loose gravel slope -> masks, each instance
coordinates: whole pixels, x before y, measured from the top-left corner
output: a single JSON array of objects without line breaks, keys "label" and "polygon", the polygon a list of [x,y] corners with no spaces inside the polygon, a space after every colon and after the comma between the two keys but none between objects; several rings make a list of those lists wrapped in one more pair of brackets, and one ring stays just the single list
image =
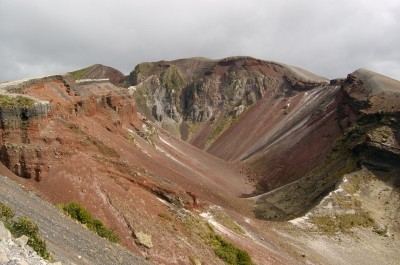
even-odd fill
[{"label": "loose gravel slope", "polygon": [[104,239],[96,235],[85,228],[66,217],[57,208],[41,199],[37,196],[27,191],[20,185],[12,181],[5,177],[0,176],[0,200],[9,206],[16,212],[18,216],[26,216],[39,225],[41,235],[46,241],[49,250],[57,261],[62,261],[63,264],[139,264],[151,264],[133,255],[119,245],[111,243]]}]

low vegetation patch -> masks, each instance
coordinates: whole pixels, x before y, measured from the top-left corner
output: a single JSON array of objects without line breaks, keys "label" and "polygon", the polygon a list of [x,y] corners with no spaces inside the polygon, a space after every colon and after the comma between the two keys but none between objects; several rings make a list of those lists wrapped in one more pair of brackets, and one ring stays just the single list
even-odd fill
[{"label": "low vegetation patch", "polygon": [[85,141],[84,139],[84,144],[88,146],[92,145],[96,147],[102,154],[110,157],[119,158],[119,154],[113,149],[104,144],[103,142],[91,136],[86,136]]},{"label": "low vegetation patch", "polygon": [[85,68],[68,73],[75,79],[78,80],[78,79],[82,79],[91,69],[91,67],[86,67],[88,68]]},{"label": "low vegetation patch", "polygon": [[245,232],[241,226],[236,223],[233,219],[219,208],[212,208],[214,209],[210,209],[210,213],[212,214],[216,221],[217,221],[225,227],[238,234],[243,235],[245,234]]},{"label": "low vegetation patch", "polygon": [[163,219],[168,221],[172,221],[172,217],[169,215],[165,213],[159,213],[158,216]]},{"label": "low vegetation patch", "polygon": [[[166,87],[167,91],[167,92],[171,93],[174,89],[176,93],[180,91],[180,87],[184,85],[184,81],[182,75],[182,74],[178,67],[172,65],[162,74],[161,79],[162,85]],[[176,94],[179,96],[179,93]]]},{"label": "low vegetation patch", "polygon": [[249,107],[245,105],[241,112],[236,112],[234,111],[235,107],[231,105],[230,109],[219,122],[216,122],[215,126],[214,126],[212,131],[208,137],[206,145],[207,148],[219,137],[230,127],[235,123],[242,114],[246,112]]},{"label": "low vegetation patch", "polygon": [[0,108],[22,107],[30,107],[34,105],[35,103],[36,102],[32,99],[27,97],[19,96],[14,97],[6,95],[0,95]]},{"label": "low vegetation patch", "polygon": [[142,130],[136,129],[137,134],[154,147],[155,147],[155,142],[159,137],[157,132],[155,128],[151,126],[152,127],[146,127],[146,129]]},{"label": "low vegetation patch", "polygon": [[336,193],[334,193],[333,196],[339,207],[341,209],[345,210],[358,209],[362,207],[362,202],[359,200],[354,196],[343,196]]},{"label": "low vegetation patch", "polygon": [[150,120],[154,122],[156,120],[153,116],[151,108],[148,105],[148,97],[152,98],[148,95],[151,95],[151,84],[145,83],[143,83],[139,84],[133,94],[136,104],[138,111],[141,113]]},{"label": "low vegetation patch", "polygon": [[193,215],[186,215],[183,221],[184,225],[194,234],[198,236],[202,239],[204,243],[211,247],[216,255],[227,264],[236,265],[252,265],[254,264],[249,254],[245,251],[237,247],[224,239],[216,233],[211,225],[207,222]]},{"label": "low vegetation patch", "polygon": [[12,209],[7,206],[4,204],[0,202],[0,220],[7,224],[8,223],[12,221],[12,219],[15,215],[15,214]]},{"label": "low vegetation patch", "polygon": [[66,204],[59,204],[58,207],[62,209],[65,213],[73,219],[78,221],[86,226],[90,230],[94,232],[98,235],[110,241],[115,243],[119,242],[118,236],[111,230],[105,227],[103,223],[99,220],[93,217],[92,215],[84,206],[77,202],[71,202]]},{"label": "low vegetation patch", "polygon": [[208,137],[206,145],[207,149],[220,135],[222,135],[223,132],[236,121],[236,118],[235,118],[231,116],[227,115],[228,116],[224,117],[222,121],[214,127],[212,131]]},{"label": "low vegetation patch", "polygon": [[215,254],[221,259],[228,264],[237,265],[252,265],[254,264],[251,259],[251,258],[247,252],[238,248],[232,244],[224,240],[221,236],[213,234],[214,235],[210,235],[209,243],[212,247],[213,249]]},{"label": "low vegetation patch", "polygon": [[16,220],[13,219],[15,214],[11,208],[0,202],[0,219],[15,238],[21,237],[23,235],[27,236],[28,240],[27,244],[35,250],[39,255],[45,259],[50,259],[51,256],[49,252],[47,251],[46,242],[40,238],[38,226],[34,223],[27,217],[21,217]]},{"label": "low vegetation patch", "polygon": [[375,220],[370,216],[369,212],[363,211],[362,212],[338,214],[315,216],[312,219],[312,223],[318,227],[322,231],[329,234],[334,234],[338,232],[350,232],[350,229],[354,227],[369,227],[374,226]]},{"label": "low vegetation patch", "polygon": [[132,144],[136,146],[137,144],[136,140],[131,134],[127,134],[125,137],[125,139],[126,139]]}]

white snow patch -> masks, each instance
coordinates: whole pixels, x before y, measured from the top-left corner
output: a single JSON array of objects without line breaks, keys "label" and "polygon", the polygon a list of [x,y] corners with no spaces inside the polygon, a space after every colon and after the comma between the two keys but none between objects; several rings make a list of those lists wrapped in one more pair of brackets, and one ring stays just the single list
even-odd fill
[{"label": "white snow patch", "polygon": [[167,153],[162,149],[157,146],[156,145],[156,150],[157,150],[162,153],[169,158],[178,163],[181,165],[186,167],[186,165],[181,162],[171,155]]},{"label": "white snow patch", "polygon": [[105,78],[107,79],[82,79],[76,80],[76,83],[80,83],[93,82],[105,82],[109,81],[109,78]]},{"label": "white snow patch", "polygon": [[127,88],[129,89],[128,90],[131,92],[135,92],[137,88],[136,86],[131,86]]},{"label": "white snow patch", "polygon": [[[185,164],[180,161],[170,154],[165,151],[166,150],[162,149],[158,146],[156,146],[156,149],[162,153],[166,156],[174,161],[179,164],[183,166],[188,167]],[[181,154],[176,148],[171,145],[161,137],[158,138],[162,141],[160,142],[162,142],[169,146]]]},{"label": "white snow patch", "polygon": [[215,228],[220,232],[227,235],[233,236],[233,233],[226,228],[215,220],[212,215],[212,214],[208,212],[204,212],[199,215],[202,217],[211,224]]},{"label": "white snow patch", "polygon": [[324,94],[320,93],[324,88],[318,88],[313,90],[312,90],[310,94],[305,94],[305,95],[303,99],[303,103],[306,107],[307,106],[318,99],[320,97]]},{"label": "white snow patch", "polygon": [[169,143],[169,142],[162,137],[160,136],[159,138],[162,142],[170,147],[175,150],[177,150],[177,148]]},{"label": "white snow patch", "polygon": [[306,216],[299,217],[288,221],[290,223],[297,226],[301,226],[308,223],[309,218],[308,215],[304,215]]},{"label": "white snow patch", "polygon": [[158,197],[155,198],[164,204],[167,205],[168,205],[170,204],[166,201]]},{"label": "white snow patch", "polygon": [[335,193],[340,193],[344,191],[345,190],[341,187],[340,187],[333,192]]},{"label": "white snow patch", "polygon": [[[169,158],[181,165],[185,167],[187,167],[187,165],[186,165],[177,159],[173,156],[168,153],[164,150],[161,149],[157,147],[157,149],[163,153]],[[166,140],[162,137],[160,135],[159,139],[160,141],[168,146],[174,150],[181,155],[183,155],[184,154],[177,149],[177,148],[172,145]]]},{"label": "white snow patch", "polygon": [[140,149],[141,152],[145,154],[149,157],[151,158],[151,156],[146,150],[142,149]]}]

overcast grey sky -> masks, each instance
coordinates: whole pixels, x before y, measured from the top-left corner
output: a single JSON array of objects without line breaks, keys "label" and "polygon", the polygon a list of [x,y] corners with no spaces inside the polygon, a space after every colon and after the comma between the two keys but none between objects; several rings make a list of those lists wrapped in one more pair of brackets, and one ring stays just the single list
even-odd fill
[{"label": "overcast grey sky", "polygon": [[256,0],[167,0],[0,0],[0,82],[4,81],[66,72],[82,68],[97,63],[108,65],[128,74],[139,62],[165,60],[199,56],[217,58],[239,55],[247,55],[262,59],[276,61],[297,66],[329,78],[344,77],[361,66],[400,80],[400,1],[394,0]]}]

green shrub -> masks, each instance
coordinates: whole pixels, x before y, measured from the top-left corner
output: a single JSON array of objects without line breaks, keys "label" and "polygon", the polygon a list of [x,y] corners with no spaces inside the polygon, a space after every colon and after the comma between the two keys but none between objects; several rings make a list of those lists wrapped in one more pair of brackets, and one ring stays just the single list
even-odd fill
[{"label": "green shrub", "polygon": [[115,243],[120,241],[117,235],[111,230],[107,229],[101,221],[95,218],[91,224],[89,224],[89,229],[96,232],[98,235],[109,240],[110,241]]},{"label": "green shrub", "polygon": [[15,215],[15,214],[12,209],[7,206],[4,204],[0,202],[0,220],[2,221],[6,224],[8,224],[12,219]]},{"label": "green shrub", "polygon": [[37,225],[33,223],[32,223],[30,219],[26,217],[21,217],[16,221],[11,223],[8,227],[13,236],[18,238],[19,237],[23,235],[25,235],[29,238],[27,244],[33,248],[40,256],[46,259],[50,259],[50,254],[47,250],[45,241],[40,238],[39,233],[39,229]]},{"label": "green shrub", "polygon": [[127,134],[125,137],[131,144],[136,145],[137,145],[137,143],[135,139],[131,134]]},{"label": "green shrub", "polygon": [[77,202],[71,202],[67,204],[60,204],[59,206],[67,215],[85,225],[90,230],[94,232],[98,235],[110,241],[115,243],[119,242],[118,236],[111,230],[105,227],[103,223],[99,220],[93,217],[90,212],[86,210],[84,206]]},{"label": "green shrub", "polygon": [[211,207],[210,212],[218,223],[222,224],[225,227],[238,234],[244,235],[246,233],[245,232],[242,227],[235,222],[232,218],[219,208],[212,208]]},{"label": "green shrub", "polygon": [[254,264],[251,259],[251,258],[247,252],[238,248],[232,244],[226,241],[221,237],[218,235],[212,235],[210,238],[210,243],[214,251],[217,256],[228,264],[237,265],[252,265]]},{"label": "green shrub", "polygon": [[37,225],[31,222],[29,218],[25,217],[21,217],[16,221],[12,220],[15,215],[13,210],[1,202],[0,203],[0,220],[3,221],[6,227],[11,233],[15,238],[17,238],[23,235],[27,236],[28,240],[27,244],[33,248],[40,256],[46,259],[50,259],[50,254],[47,250],[45,241],[40,238],[39,233],[39,229]]},{"label": "green shrub", "polygon": [[76,202],[69,202],[71,203],[66,204],[61,207],[69,216],[83,224],[89,224],[93,222],[93,218],[91,214],[80,204]]}]

